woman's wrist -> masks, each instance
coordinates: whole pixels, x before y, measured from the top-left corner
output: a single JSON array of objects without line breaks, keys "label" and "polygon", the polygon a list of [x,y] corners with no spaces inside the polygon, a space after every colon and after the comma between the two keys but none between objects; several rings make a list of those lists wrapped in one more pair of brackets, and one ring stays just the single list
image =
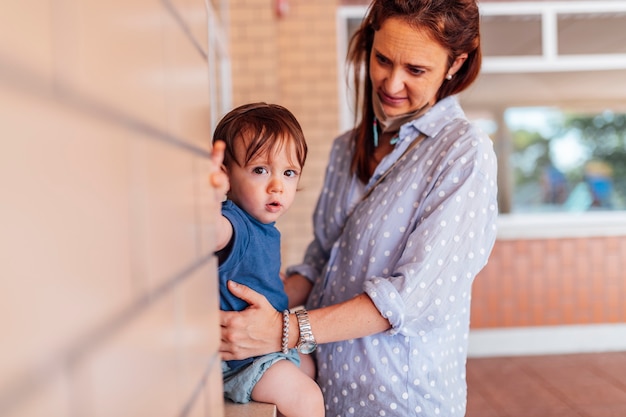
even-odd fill
[{"label": "woman's wrist", "polygon": [[281,325],[282,323],[282,333],[280,342],[281,344],[280,351],[285,354],[288,353],[289,349],[296,348],[300,337],[300,333],[298,321],[296,314],[292,313],[287,309],[283,311],[281,316],[282,318]]},{"label": "woman's wrist", "polygon": [[288,347],[291,348],[296,348],[299,338],[299,330],[298,321],[296,315],[290,312],[289,317],[289,324]]},{"label": "woman's wrist", "polygon": [[306,354],[310,354],[317,349],[317,343],[315,339],[307,310],[303,308],[300,308],[295,311],[298,327],[298,338],[296,347],[299,353]]},{"label": "woman's wrist", "polygon": [[281,344],[281,350],[283,354],[287,354],[289,350],[289,333],[290,319],[290,315],[289,310],[283,310],[283,330]]}]

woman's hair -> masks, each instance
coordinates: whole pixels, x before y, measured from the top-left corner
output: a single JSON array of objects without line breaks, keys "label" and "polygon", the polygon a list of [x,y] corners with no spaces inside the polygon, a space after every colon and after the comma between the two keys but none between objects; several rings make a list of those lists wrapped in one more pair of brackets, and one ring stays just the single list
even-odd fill
[{"label": "woman's hair", "polygon": [[[294,147],[296,156],[301,169],[304,165],[308,150],[304,135],[301,126],[293,114],[283,106],[261,102],[244,104],[232,110],[221,119],[216,128],[213,137],[213,143],[219,139],[226,143],[224,159],[224,165],[229,167],[233,162],[242,167],[258,155],[271,155],[284,146]],[[235,150],[237,144],[241,145],[244,138],[247,142],[247,147],[245,151],[245,157],[243,161],[237,159]]]},{"label": "woman's hair", "polygon": [[[436,96],[437,101],[464,90],[474,82],[480,70],[482,58],[480,43],[480,16],[476,0],[374,0],[369,7],[368,12],[361,25],[350,40],[347,61],[352,64],[355,89],[355,102],[357,106],[361,103],[360,120],[354,133],[355,147],[355,154],[352,161],[351,168],[363,182],[367,182],[369,178],[369,157],[374,150],[372,142],[372,123],[374,115],[372,101],[372,85],[369,75],[369,60],[375,33],[388,18],[399,18],[418,29],[427,31],[433,39],[449,52],[448,66],[452,65],[456,57],[464,53],[469,55],[459,70],[451,80],[444,81]],[[355,117],[355,124],[359,117],[358,113]]]}]

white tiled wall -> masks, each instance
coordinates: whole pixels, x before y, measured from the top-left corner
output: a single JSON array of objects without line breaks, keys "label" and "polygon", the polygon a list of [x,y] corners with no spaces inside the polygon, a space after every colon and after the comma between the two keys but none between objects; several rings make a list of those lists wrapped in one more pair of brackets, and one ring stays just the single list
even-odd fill
[{"label": "white tiled wall", "polygon": [[212,220],[219,208],[210,199],[207,177],[211,135],[207,40],[206,5],[203,0],[2,0],[0,10],[0,417],[113,416],[119,417],[166,416],[223,416],[218,340],[216,268],[212,252]]}]

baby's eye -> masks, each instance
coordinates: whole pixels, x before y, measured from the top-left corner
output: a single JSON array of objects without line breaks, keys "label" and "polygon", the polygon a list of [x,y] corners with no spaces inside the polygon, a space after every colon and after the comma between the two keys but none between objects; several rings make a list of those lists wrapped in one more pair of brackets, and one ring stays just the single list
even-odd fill
[{"label": "baby's eye", "polygon": [[254,168],[253,168],[252,172],[259,175],[267,173],[267,169],[263,167],[256,167]]},{"label": "baby's eye", "polygon": [[290,178],[299,176],[298,175],[298,172],[294,170],[286,170],[284,174],[286,176]]}]

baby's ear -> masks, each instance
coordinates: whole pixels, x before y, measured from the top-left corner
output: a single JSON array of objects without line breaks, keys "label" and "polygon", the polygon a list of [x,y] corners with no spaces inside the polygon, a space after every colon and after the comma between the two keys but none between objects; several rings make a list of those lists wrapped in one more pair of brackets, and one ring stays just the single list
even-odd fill
[{"label": "baby's ear", "polygon": [[228,182],[228,186],[226,189],[225,193],[224,193],[226,198],[228,198],[228,196],[231,190],[230,175],[228,167],[224,164],[221,165],[221,170],[226,176]]}]

